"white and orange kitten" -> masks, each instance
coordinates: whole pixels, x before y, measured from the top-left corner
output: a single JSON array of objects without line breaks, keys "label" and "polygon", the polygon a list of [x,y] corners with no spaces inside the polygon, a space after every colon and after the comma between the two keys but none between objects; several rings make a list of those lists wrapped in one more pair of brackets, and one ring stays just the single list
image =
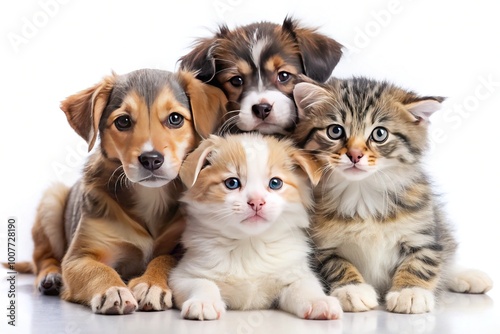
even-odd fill
[{"label": "white and orange kitten", "polygon": [[181,169],[180,175],[188,189],[182,198],[187,215],[187,226],[181,241],[187,252],[169,277],[169,284],[172,289],[176,306],[181,309],[181,315],[187,319],[210,320],[220,318],[227,308],[241,310],[278,308],[306,319],[339,319],[343,313],[340,304],[336,297],[326,296],[318,279],[309,266],[310,245],[306,230],[309,225],[309,212],[313,205],[311,183],[316,183],[319,177],[316,163],[286,140],[281,140],[256,134],[241,134],[224,137],[212,136],[203,142],[187,159]]}]

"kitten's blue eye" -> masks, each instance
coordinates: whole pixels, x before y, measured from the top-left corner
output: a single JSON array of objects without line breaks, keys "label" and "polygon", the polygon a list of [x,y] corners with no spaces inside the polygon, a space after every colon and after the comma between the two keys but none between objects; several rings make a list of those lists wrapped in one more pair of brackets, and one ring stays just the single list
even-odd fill
[{"label": "kitten's blue eye", "polygon": [[374,129],[371,136],[373,141],[377,142],[378,143],[383,143],[388,137],[388,130],[383,127],[378,127]]},{"label": "kitten's blue eye", "polygon": [[224,183],[227,189],[234,190],[240,188],[241,186],[240,180],[237,178],[229,178],[225,180]]},{"label": "kitten's blue eye", "polygon": [[331,125],[328,127],[326,132],[328,137],[333,140],[337,140],[343,138],[345,135],[344,128],[341,126],[337,124],[333,124],[335,125]]},{"label": "kitten's blue eye", "polygon": [[273,190],[277,190],[281,189],[283,185],[283,181],[281,179],[274,177],[270,180],[269,184],[269,188]]}]

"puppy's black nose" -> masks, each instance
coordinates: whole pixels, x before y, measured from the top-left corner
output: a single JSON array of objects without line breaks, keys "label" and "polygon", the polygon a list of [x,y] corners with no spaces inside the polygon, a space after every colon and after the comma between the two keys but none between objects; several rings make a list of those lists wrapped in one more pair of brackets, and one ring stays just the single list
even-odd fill
[{"label": "puppy's black nose", "polygon": [[161,167],[164,161],[164,159],[163,155],[156,151],[149,151],[151,152],[146,152],[142,154],[139,156],[139,160],[143,167],[151,171],[155,170]]},{"label": "puppy's black nose", "polygon": [[272,105],[271,105],[268,103],[262,103],[260,104],[256,104],[252,106],[252,110],[256,117],[257,117],[263,120],[267,117],[268,117],[272,109]]}]

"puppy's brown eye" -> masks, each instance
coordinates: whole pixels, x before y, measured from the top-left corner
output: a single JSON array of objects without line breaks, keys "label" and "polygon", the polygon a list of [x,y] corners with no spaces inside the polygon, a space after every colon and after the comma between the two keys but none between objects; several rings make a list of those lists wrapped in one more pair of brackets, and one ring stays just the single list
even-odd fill
[{"label": "puppy's brown eye", "polygon": [[123,115],[115,119],[114,123],[116,127],[119,131],[125,131],[129,129],[132,126],[132,122],[129,116],[127,115]]},{"label": "puppy's brown eye", "polygon": [[174,112],[175,113],[170,114],[168,118],[168,126],[172,128],[179,128],[183,125],[184,121],[184,117],[178,113]]},{"label": "puppy's brown eye", "polygon": [[291,79],[292,75],[290,73],[283,71],[282,71],[278,73],[278,81],[281,83],[285,83],[289,81]]},{"label": "puppy's brown eye", "polygon": [[243,78],[240,76],[233,76],[229,81],[234,87],[238,87],[242,86],[244,82],[243,83]]}]

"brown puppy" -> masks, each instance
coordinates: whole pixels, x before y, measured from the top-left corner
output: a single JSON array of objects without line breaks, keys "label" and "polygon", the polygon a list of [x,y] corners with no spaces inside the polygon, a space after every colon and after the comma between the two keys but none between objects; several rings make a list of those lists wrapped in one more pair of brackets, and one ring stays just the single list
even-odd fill
[{"label": "brown puppy", "polygon": [[[215,130],[224,112],[225,96],[219,89],[202,83],[187,72],[172,73],[158,70],[140,70],[121,76],[111,75],[96,85],[64,100],[61,106],[74,130],[89,143],[89,150],[93,148],[99,133],[100,145],[91,156],[85,168],[83,178],[70,189],[60,185],[49,189],[39,206],[33,233],[35,245],[33,270],[37,275],[36,283],[43,294],[58,294],[61,283],[61,260],[62,264],[62,299],[90,306],[95,313],[110,314],[127,314],[139,310],[162,310],[172,306],[171,293],[167,285],[167,274],[176,261],[171,255],[184,228],[184,223],[177,211],[177,200],[182,189],[177,177],[181,163],[198,142]],[[18,269],[30,269],[21,265]],[[131,279],[127,286],[124,281]]]},{"label": "brown puppy", "polygon": [[313,79],[322,82],[327,80],[342,56],[341,45],[334,40],[309,28],[303,27],[295,20],[286,17],[282,25],[266,22],[255,23],[230,30],[227,26],[223,25],[213,37],[198,40],[193,50],[180,59],[180,68],[195,71],[198,79],[220,88],[224,91],[228,99],[228,120],[221,131],[258,131],[265,134],[288,134],[295,127],[298,117],[293,98],[293,90],[299,74],[304,74]]}]

